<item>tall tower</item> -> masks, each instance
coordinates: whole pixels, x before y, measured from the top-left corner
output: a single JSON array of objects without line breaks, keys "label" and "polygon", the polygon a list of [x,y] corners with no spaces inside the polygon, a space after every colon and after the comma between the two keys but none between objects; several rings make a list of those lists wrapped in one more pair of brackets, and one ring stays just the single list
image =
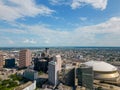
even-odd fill
[{"label": "tall tower", "polygon": [[19,68],[22,68],[27,67],[31,65],[31,59],[32,59],[31,55],[31,51],[28,49],[24,49],[26,50],[21,50],[19,53]]},{"label": "tall tower", "polygon": [[3,55],[1,51],[0,53],[0,69],[4,68],[3,67]]},{"label": "tall tower", "polygon": [[49,48],[45,48],[46,55],[47,54],[49,54]]},{"label": "tall tower", "polygon": [[76,73],[78,80],[78,85],[85,87],[87,90],[93,90],[93,68],[88,66],[81,66],[77,69],[77,73],[76,71],[77,75]]},{"label": "tall tower", "polygon": [[61,71],[62,62],[61,57],[60,55],[57,55],[53,57],[53,60],[56,62],[58,71]]},{"label": "tall tower", "polygon": [[58,73],[57,75],[58,72],[57,67],[57,63],[54,61],[50,61],[48,65],[48,78],[49,82],[55,86],[56,84],[57,86],[58,80]]}]

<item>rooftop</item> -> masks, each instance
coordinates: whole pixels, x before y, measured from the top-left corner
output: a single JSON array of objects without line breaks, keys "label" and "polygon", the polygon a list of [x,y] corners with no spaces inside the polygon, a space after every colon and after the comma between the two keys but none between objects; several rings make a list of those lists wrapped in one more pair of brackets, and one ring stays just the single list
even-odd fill
[{"label": "rooftop", "polygon": [[90,66],[92,66],[94,71],[96,71],[109,72],[116,71],[118,69],[116,67],[110,64],[103,61],[87,61],[89,62],[85,62],[84,64]]},{"label": "rooftop", "polygon": [[55,65],[57,63],[54,61],[50,61],[49,64]]},{"label": "rooftop", "polygon": [[32,84],[32,82],[30,81],[26,83],[21,85],[14,89],[17,90],[22,90],[28,86]]}]

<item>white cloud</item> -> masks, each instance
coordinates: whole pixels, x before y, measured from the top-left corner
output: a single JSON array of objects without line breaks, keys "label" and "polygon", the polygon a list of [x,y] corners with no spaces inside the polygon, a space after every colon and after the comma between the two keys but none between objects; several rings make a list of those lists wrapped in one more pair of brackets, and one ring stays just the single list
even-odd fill
[{"label": "white cloud", "polygon": [[61,1],[59,0],[49,0],[51,4],[54,4],[52,5],[57,4]]},{"label": "white cloud", "polygon": [[10,44],[14,44],[14,41],[13,41],[9,39],[8,42]]},{"label": "white cloud", "polygon": [[86,21],[87,19],[87,17],[80,17],[81,22],[82,21]]},{"label": "white cloud", "polygon": [[70,0],[49,0],[50,2],[50,4],[55,5],[70,5],[72,1]]},{"label": "white cloud", "polygon": [[[84,28],[78,27],[75,31],[76,33],[80,33],[81,36],[81,33],[83,37],[81,38],[83,38],[87,37],[85,41],[89,42],[93,42],[91,44],[95,46],[95,45],[106,46],[120,46],[120,17],[113,17],[111,18],[107,21],[96,25],[88,26],[82,27]],[[87,40],[87,38],[92,40],[91,41]]]},{"label": "white cloud", "polygon": [[[86,31],[88,31],[94,33],[102,33],[102,34],[106,33],[110,34],[108,33],[115,34],[120,34],[120,17],[113,17],[111,18],[107,21],[99,24],[90,26],[86,26],[83,28],[82,29]],[[80,29],[82,28],[77,28]]]},{"label": "white cloud", "polygon": [[10,30],[12,29],[7,29],[3,28],[5,29],[0,29],[0,32],[3,33],[8,33],[19,34],[23,34],[28,33],[24,30],[14,29]]},{"label": "white cloud", "polygon": [[80,27],[79,27],[72,31],[60,31],[52,30],[45,26],[35,25],[37,26],[30,26],[27,28],[31,31],[30,32],[36,35],[38,35],[38,37],[43,37],[39,39],[41,39],[41,40],[50,45],[63,45],[67,46],[65,45],[72,46],[76,45],[80,46],[78,45],[85,46],[83,45],[88,46],[86,45],[90,46],[94,46],[98,45],[97,46],[101,45],[106,46],[113,46],[111,45],[116,46],[114,45],[119,46],[120,44],[120,18],[118,17],[113,17],[108,20],[108,21],[95,25]]},{"label": "white cloud", "polygon": [[107,4],[107,0],[73,0],[72,4],[71,5],[72,9],[75,9],[80,7],[84,4],[87,5],[85,4],[89,4],[94,7],[94,8],[103,10],[106,9]]},{"label": "white cloud", "polygon": [[13,21],[20,18],[27,17],[25,16],[33,17],[37,15],[49,15],[53,13],[55,11],[53,10],[52,10],[47,7],[43,5],[38,5],[40,6],[36,5],[36,4],[34,0],[10,0],[4,1],[6,0],[1,0],[0,3],[0,19],[2,20],[9,21]]},{"label": "white cloud", "polygon": [[22,42],[28,44],[37,44],[37,42],[35,40],[31,39],[26,39]]},{"label": "white cloud", "polygon": [[49,0],[52,5],[69,5],[72,9],[76,9],[80,7],[87,6],[85,5],[90,5],[96,9],[98,9],[102,10],[106,9],[107,3],[108,0]]},{"label": "white cloud", "polygon": [[14,40],[13,40],[10,38],[6,36],[0,36],[1,42],[0,40],[0,44],[4,46],[5,45],[11,45],[15,44]]},{"label": "white cloud", "polygon": [[[22,43],[18,42],[17,44],[22,45],[23,42],[25,46],[27,44],[32,45],[38,45],[47,46],[45,45],[54,46],[120,46],[120,17],[113,17],[108,20],[102,23],[94,25],[89,26],[79,27],[76,28],[72,31],[63,31],[50,29],[49,26],[41,25],[33,25],[29,26],[25,25],[21,25],[23,26],[21,27],[26,29],[25,36],[24,34],[22,38],[21,32],[17,34],[17,37],[15,41],[14,39],[15,44],[17,41],[22,41]],[[16,35],[15,33],[11,32],[8,33],[12,35],[15,34]],[[12,39],[12,38],[10,35],[9,37]],[[17,39],[18,37],[19,39],[19,40]],[[31,38],[32,35],[32,40]],[[18,35],[19,34],[21,35]]]}]

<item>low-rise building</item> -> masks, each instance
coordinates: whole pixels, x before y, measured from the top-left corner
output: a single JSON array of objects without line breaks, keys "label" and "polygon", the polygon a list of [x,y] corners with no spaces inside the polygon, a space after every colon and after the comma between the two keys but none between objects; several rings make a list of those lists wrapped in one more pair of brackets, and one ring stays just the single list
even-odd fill
[{"label": "low-rise building", "polygon": [[26,83],[21,85],[14,89],[15,90],[35,90],[36,88],[36,81],[32,82],[30,81]]},{"label": "low-rise building", "polygon": [[31,80],[36,80],[38,77],[38,72],[30,69],[26,69],[23,74],[23,77],[28,79]]}]

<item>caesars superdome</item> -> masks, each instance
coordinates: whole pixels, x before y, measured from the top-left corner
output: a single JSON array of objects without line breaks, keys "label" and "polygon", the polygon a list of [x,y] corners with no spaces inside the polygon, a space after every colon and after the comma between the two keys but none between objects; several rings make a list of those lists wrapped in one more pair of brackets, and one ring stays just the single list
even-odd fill
[{"label": "caesars superdome", "polygon": [[94,78],[100,80],[104,80],[113,81],[117,81],[118,80],[120,76],[118,72],[118,69],[114,66],[108,63],[101,61],[90,61],[83,63],[88,66],[92,66],[93,68],[94,74]]}]

